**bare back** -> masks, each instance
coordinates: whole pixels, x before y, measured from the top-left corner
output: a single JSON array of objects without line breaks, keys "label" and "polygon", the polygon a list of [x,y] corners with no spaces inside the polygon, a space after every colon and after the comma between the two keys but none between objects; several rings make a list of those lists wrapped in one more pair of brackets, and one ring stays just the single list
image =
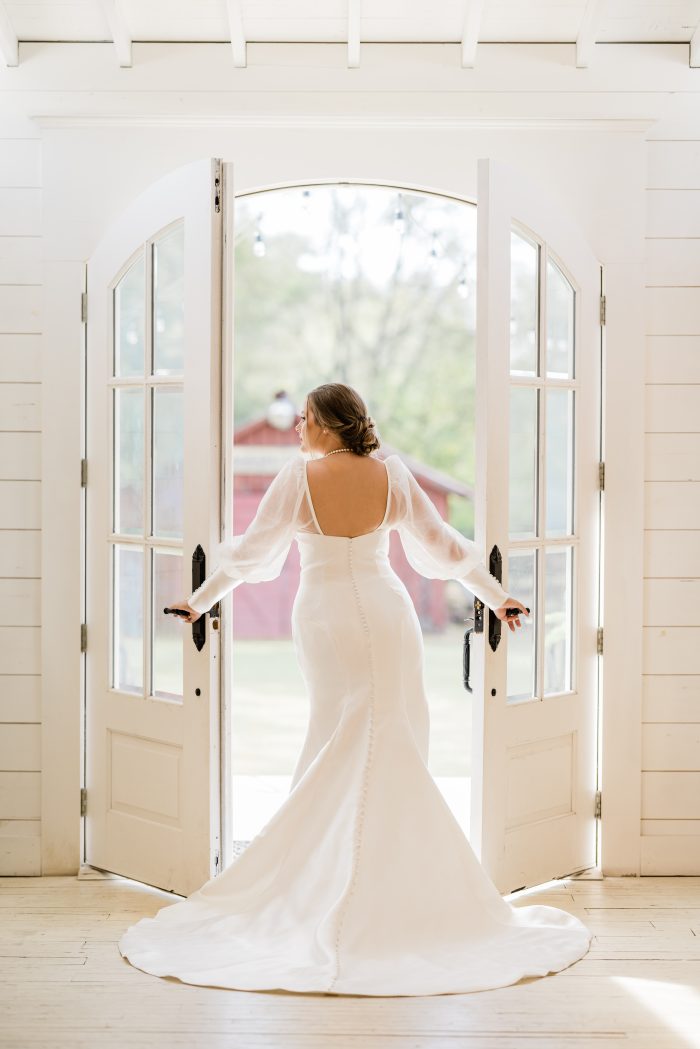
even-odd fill
[{"label": "bare back", "polygon": [[308,490],[319,529],[325,535],[353,538],[375,530],[383,523],[387,506],[389,483],[387,469],[383,461],[372,456],[360,456],[353,453],[342,453],[324,458],[305,462]]}]

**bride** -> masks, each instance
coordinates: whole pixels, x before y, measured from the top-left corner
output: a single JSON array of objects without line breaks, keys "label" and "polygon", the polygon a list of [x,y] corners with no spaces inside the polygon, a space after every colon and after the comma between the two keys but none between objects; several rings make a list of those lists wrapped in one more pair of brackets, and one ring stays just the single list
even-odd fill
[{"label": "bride", "polygon": [[[217,568],[180,608],[191,624],[236,586],[278,577],[294,538],[300,549],[301,577],[292,612],[292,635],[310,701],[309,725],[286,800],[240,856],[192,895],[129,927],[118,942],[121,954],[140,970],[193,984],[247,990],[276,989],[379,996],[406,996],[469,992],[503,986],[565,968],[587,953],[592,933],[574,914],[546,905],[514,907],[502,897],[482,867],[428,769],[429,712],[423,677],[423,637],[412,599],[388,560],[390,530],[397,530],[410,565],[427,578],[457,579],[504,620],[507,606],[529,614],[485,568],[480,549],[443,519],[399,456],[375,457],[380,442],[362,397],[345,383],[326,383],[309,392],[297,430],[302,444],[271,482],[247,531],[219,547]],[[520,615],[506,620],[512,632],[520,625]]]}]

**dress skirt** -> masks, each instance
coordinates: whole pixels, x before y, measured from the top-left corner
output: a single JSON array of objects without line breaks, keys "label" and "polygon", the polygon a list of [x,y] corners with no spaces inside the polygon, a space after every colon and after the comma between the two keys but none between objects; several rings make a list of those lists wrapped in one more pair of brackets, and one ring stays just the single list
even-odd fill
[{"label": "dress skirt", "polygon": [[310,701],[309,726],[286,800],[240,856],[192,895],[131,926],[118,941],[121,953],[136,967],[157,976],[174,976],[187,983],[244,990],[286,989],[291,991],[380,996],[412,996],[479,991],[562,970],[587,953],[592,936],[585,924],[568,912],[548,905],[514,906],[504,900],[481,865],[428,769],[429,716],[423,676],[423,637],[412,599],[388,561],[389,531],[379,530],[354,538],[300,533],[301,578],[292,613],[292,633]]}]

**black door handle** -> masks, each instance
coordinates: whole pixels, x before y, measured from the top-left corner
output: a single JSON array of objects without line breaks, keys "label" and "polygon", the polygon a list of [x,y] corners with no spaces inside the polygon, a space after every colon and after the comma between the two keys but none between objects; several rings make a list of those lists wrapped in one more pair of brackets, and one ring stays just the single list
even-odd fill
[{"label": "black door handle", "polygon": [[[491,649],[495,652],[501,640],[501,621],[495,614],[492,609],[489,609],[489,642]],[[490,553],[489,566],[491,574],[497,579],[499,583],[502,581],[502,556],[498,547],[494,545]]]},{"label": "black door handle", "polygon": [[[192,556],[192,591],[196,590],[204,581],[206,577],[206,558],[202,546],[198,544]],[[206,616],[202,615],[192,625],[192,636],[194,644],[198,651],[201,651],[206,641]]]},{"label": "black door handle", "polygon": [[473,690],[470,681],[470,638],[474,628],[473,626],[465,631],[463,645],[463,680],[464,688],[471,693]]},{"label": "black door handle", "polygon": [[470,692],[474,692],[470,682],[470,656],[471,652],[470,645],[472,633],[482,633],[484,629],[484,604],[479,598],[474,597],[473,608],[474,606],[474,616],[465,620],[465,622],[473,621],[474,626],[466,630],[463,642],[463,680],[464,688]]}]

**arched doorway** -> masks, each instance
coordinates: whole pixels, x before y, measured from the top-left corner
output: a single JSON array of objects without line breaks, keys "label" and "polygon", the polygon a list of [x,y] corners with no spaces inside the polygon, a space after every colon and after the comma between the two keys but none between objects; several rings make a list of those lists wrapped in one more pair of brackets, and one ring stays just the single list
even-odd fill
[{"label": "arched doorway", "polygon": [[[340,376],[360,387],[378,418],[383,404],[383,438],[420,465],[426,480],[468,513],[469,414],[475,450],[474,535],[511,592],[531,578],[533,630],[500,647],[498,624],[475,612],[474,690],[470,840],[501,892],[584,869],[595,862],[597,552],[600,325],[600,268],[574,222],[518,173],[485,159],[478,162],[479,207],[456,201],[455,226],[476,214],[476,367],[469,413],[469,279],[469,236],[447,229],[442,256],[424,203],[455,201],[435,193],[362,183],[362,194],[383,192],[384,240],[406,233],[405,196],[416,193],[415,214],[423,217],[421,265],[406,266],[407,282],[393,281],[401,306],[395,331],[381,289],[381,253],[374,244],[370,281],[354,257],[350,207],[341,216],[333,304],[338,340],[318,303],[319,250],[302,252],[282,236],[295,267],[292,292],[277,302],[277,314],[293,317],[296,298],[309,297],[303,317],[325,320],[318,361],[306,358],[306,332],[293,332],[304,351],[285,387],[290,402],[322,379],[331,349],[355,354]],[[90,477],[86,515],[86,619],[91,641],[86,650],[86,863],[179,892],[190,893],[232,859],[232,704],[234,593],[211,610],[212,618],[175,637],[163,619],[161,580],[179,580],[186,595],[220,540],[233,534],[234,454],[252,443],[234,440],[236,215],[232,165],[213,158],[176,170],[143,192],[108,229],[88,265],[87,442]],[[266,372],[251,367],[240,396],[259,397],[272,445],[284,451],[279,412],[268,414],[272,392],[279,392],[283,352],[271,390]],[[349,313],[344,283],[361,273],[359,307]],[[431,629],[440,618],[432,594],[416,591]],[[267,282],[269,300],[289,284],[291,269]],[[437,468],[425,450],[424,431],[447,458]],[[255,232],[250,254],[257,263],[268,253]],[[438,327],[447,352],[425,350]],[[389,333],[394,336],[394,354],[377,364]],[[402,315],[427,308],[428,321],[411,323]],[[463,414],[450,414],[454,390]],[[283,328],[282,350],[295,347]],[[183,661],[166,657],[174,643]]]},{"label": "arched doorway", "polygon": [[[296,414],[308,390],[325,381],[345,381],[362,392],[378,425],[383,444],[379,454],[400,453],[445,518],[473,539],[476,297],[476,208],[472,202],[406,188],[353,181],[348,183],[310,183],[237,195],[234,220],[233,387],[233,532],[238,535],[250,521],[264,489],[287,457],[297,451]],[[298,579],[298,557],[294,547],[279,579],[234,591],[230,743],[233,786],[233,837],[239,849],[254,836],[284,800],[304,735],[306,716],[304,685],[293,652],[288,618]],[[411,593],[424,632],[426,685],[431,705],[430,769],[457,819],[468,834],[471,763],[471,696],[462,686],[461,649],[465,618],[473,613],[470,595],[455,581],[429,580],[412,571],[396,533],[392,534],[391,562]]]}]

